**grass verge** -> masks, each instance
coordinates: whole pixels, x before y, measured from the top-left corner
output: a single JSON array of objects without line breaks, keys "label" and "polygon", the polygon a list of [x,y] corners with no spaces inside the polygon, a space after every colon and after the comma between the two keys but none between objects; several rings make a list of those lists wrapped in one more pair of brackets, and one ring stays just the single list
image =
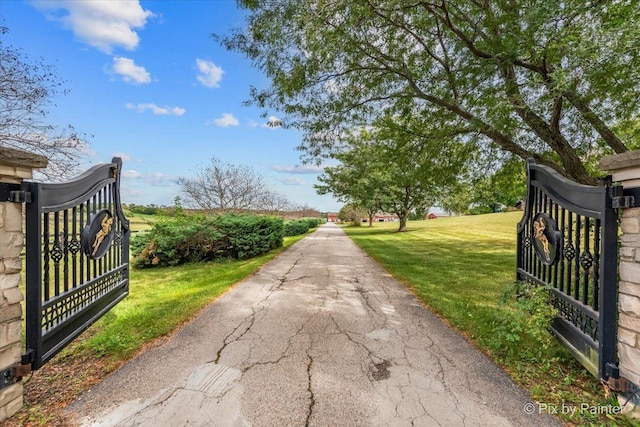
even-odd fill
[{"label": "grass verge", "polygon": [[47,426],[62,427],[72,425],[72,421],[65,416],[62,409],[83,392],[89,389],[112,371],[147,347],[158,344],[183,324],[194,318],[200,311],[219,297],[234,284],[254,273],[263,265],[306,235],[284,238],[284,247],[258,257],[247,260],[218,263],[199,263],[175,267],[131,271],[129,296],[80,336],[77,340],[28,378],[24,379],[25,387],[25,407],[5,423],[4,427],[29,426]]},{"label": "grass verge", "polygon": [[[548,334],[542,321],[548,320],[549,311],[534,300],[516,299],[515,277],[516,224],[522,218],[520,212],[494,214],[409,222],[407,233],[398,233],[396,223],[377,224],[373,227],[344,227],[347,234],[363,249],[397,279],[401,281],[433,311],[468,338],[472,343],[495,361],[529,392],[535,401],[557,408],[578,408],[574,414],[557,414],[569,425],[637,425],[623,415],[593,414],[595,408],[615,408],[619,404],[596,379],[592,376],[559,344]],[[589,405],[590,410],[584,411],[579,410],[582,403]]]}]

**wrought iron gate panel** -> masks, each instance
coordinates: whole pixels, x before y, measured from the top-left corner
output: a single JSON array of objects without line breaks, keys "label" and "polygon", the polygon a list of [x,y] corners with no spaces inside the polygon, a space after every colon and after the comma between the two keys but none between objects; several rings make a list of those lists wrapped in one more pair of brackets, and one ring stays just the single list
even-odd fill
[{"label": "wrought iron gate panel", "polygon": [[592,374],[604,379],[617,372],[616,353],[617,255],[617,211],[611,207],[611,180],[600,187],[588,186],[572,182],[553,170],[529,160],[527,164],[527,196],[524,215],[517,228],[517,279],[546,286],[550,292],[550,302],[559,310],[551,328],[552,332]]},{"label": "wrought iron gate panel", "polygon": [[120,177],[122,162],[120,158],[114,158],[110,164],[97,165],[70,182],[60,183],[47,183],[25,182],[23,189],[31,193],[31,202],[26,205],[26,352],[23,363],[30,362],[32,369],[38,369],[111,308],[129,294],[129,224],[123,213],[120,198]]}]

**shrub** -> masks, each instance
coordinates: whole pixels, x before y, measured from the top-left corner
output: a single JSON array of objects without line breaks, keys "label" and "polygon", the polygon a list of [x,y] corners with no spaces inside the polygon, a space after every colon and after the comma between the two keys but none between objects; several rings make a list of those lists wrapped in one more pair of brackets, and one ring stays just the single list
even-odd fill
[{"label": "shrub", "polygon": [[317,227],[325,222],[325,219],[321,218],[311,217],[307,218],[302,219],[302,220],[307,222],[309,226],[310,229],[313,228]]},{"label": "shrub", "polygon": [[303,234],[311,229],[316,227],[325,220],[318,218],[304,218],[302,219],[289,221],[285,222],[284,227],[284,236],[293,236]]},{"label": "shrub", "polygon": [[277,218],[257,216],[253,215],[224,215],[215,218],[215,226],[222,230],[229,240],[229,256],[234,259],[247,259],[267,252],[283,245],[283,221]]},{"label": "shrub", "polygon": [[284,227],[284,236],[293,236],[303,234],[309,230],[309,226],[307,222],[299,220],[289,221],[285,222]]},{"label": "shrub", "polygon": [[[496,312],[494,323],[494,335],[488,346],[501,357],[516,358],[546,365],[553,363],[555,355],[551,355],[553,346],[555,340],[549,331],[550,324],[557,313],[557,309],[549,304],[549,290],[544,287],[517,281],[504,295],[501,302],[503,308]],[[513,296],[515,292],[515,302]]]},{"label": "shrub", "polygon": [[469,212],[470,215],[479,215],[493,213],[493,211],[490,207],[484,206],[477,206],[470,209]]},{"label": "shrub", "polygon": [[170,266],[193,262],[227,259],[247,259],[267,252],[283,245],[283,227],[281,219],[246,215],[224,215],[215,217],[198,216],[167,218],[155,224],[151,231],[135,236],[131,244],[132,254],[134,258],[133,265],[137,267]]}]

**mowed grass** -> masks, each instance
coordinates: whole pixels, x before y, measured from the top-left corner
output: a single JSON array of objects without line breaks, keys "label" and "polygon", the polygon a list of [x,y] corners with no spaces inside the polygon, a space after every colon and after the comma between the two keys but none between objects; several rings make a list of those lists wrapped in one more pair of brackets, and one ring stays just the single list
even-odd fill
[{"label": "mowed grass", "polygon": [[[544,337],[541,343],[534,342],[527,330],[528,325],[522,321],[521,311],[515,296],[516,242],[516,225],[522,217],[521,211],[485,215],[458,217],[443,217],[433,220],[408,222],[408,232],[397,233],[398,223],[377,223],[372,227],[343,227],[348,235],[363,249],[397,279],[402,282],[434,312],[469,339],[472,344],[489,356],[529,392],[535,401],[560,408],[564,405],[579,407],[584,403],[597,408],[605,408],[619,405],[616,399],[557,342],[543,328],[538,335]],[[638,425],[621,415],[594,414],[577,410],[573,416],[558,414],[569,425]]]},{"label": "mowed grass", "polygon": [[158,215],[148,215],[136,213],[133,213],[125,209],[124,213],[129,223],[130,228],[134,235],[138,232],[142,231],[146,231],[152,229],[154,223],[158,221],[159,217]]}]

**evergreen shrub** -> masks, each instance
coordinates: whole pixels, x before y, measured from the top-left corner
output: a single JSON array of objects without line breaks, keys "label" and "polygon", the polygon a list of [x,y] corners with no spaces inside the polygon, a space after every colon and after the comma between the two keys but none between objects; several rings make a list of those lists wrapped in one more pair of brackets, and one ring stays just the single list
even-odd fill
[{"label": "evergreen shrub", "polygon": [[134,267],[172,266],[192,262],[209,261],[227,259],[246,259],[260,255],[283,245],[283,221],[277,218],[248,215],[227,214],[213,217],[199,215],[195,216],[167,218],[154,224],[152,230],[133,237],[131,245]]},{"label": "evergreen shrub", "polygon": [[294,236],[306,233],[309,230],[316,227],[321,224],[324,220],[317,218],[303,218],[303,219],[288,221],[284,223],[284,236]]}]

